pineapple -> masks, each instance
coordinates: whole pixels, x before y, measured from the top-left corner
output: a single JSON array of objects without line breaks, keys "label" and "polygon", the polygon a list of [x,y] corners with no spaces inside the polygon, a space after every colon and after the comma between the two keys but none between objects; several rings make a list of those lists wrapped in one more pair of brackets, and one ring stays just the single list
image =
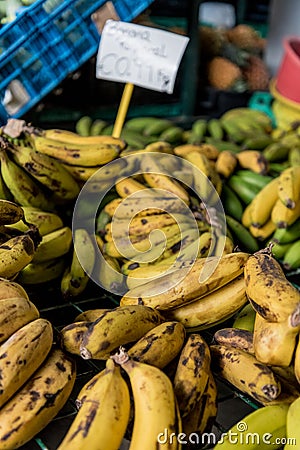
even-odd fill
[{"label": "pineapple", "polygon": [[248,85],[248,90],[267,90],[269,85],[270,78],[270,74],[266,65],[263,60],[259,57],[255,55],[250,55],[248,58],[248,65],[242,69],[243,75]]},{"label": "pineapple", "polygon": [[207,75],[208,83],[213,87],[217,89],[224,90],[235,90],[234,88],[238,82],[243,82],[243,77],[241,69],[235,64],[229,60],[223,57],[217,56],[210,60],[207,65]]}]

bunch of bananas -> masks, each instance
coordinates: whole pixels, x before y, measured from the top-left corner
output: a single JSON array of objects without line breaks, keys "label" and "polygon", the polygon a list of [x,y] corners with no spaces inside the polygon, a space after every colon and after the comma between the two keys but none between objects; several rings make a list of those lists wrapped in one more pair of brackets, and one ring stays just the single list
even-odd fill
[{"label": "bunch of bananas", "polygon": [[[40,244],[41,238],[38,228],[34,225],[26,221],[23,208],[15,203],[4,199],[0,199],[0,277],[9,279],[13,279],[32,262],[36,255]],[[22,223],[22,228],[19,230],[18,223]]]},{"label": "bunch of bananas", "polygon": [[0,387],[0,449],[17,449],[29,441],[47,425],[60,411],[68,399],[75,382],[76,372],[73,360],[64,352],[53,345],[53,331],[51,323],[47,320],[40,317],[39,311],[29,298],[23,287],[18,283],[0,278],[0,322],[1,326],[0,343],[0,370],[1,374]]},{"label": "bunch of bananas", "polygon": [[[119,306],[111,310],[88,310],[76,317],[74,322],[61,330],[61,343],[64,350],[81,356],[85,359],[95,359],[106,360],[106,367],[86,383],[78,395],[76,402],[79,411],[58,449],[78,449],[89,444],[91,449],[98,445],[95,435],[105,443],[105,449],[118,449],[124,436],[131,441],[131,448],[153,448],[164,440],[172,439],[170,435],[172,429],[177,435],[181,429],[188,437],[192,432],[201,435],[209,430],[217,413],[217,388],[210,366],[211,359],[208,343],[198,334],[191,334],[187,336],[183,325],[176,321],[166,321],[158,311],[142,305]],[[87,434],[81,425],[93,416]],[[173,438],[169,448],[179,448],[177,438]],[[124,383],[120,367],[127,373],[128,377]]]}]

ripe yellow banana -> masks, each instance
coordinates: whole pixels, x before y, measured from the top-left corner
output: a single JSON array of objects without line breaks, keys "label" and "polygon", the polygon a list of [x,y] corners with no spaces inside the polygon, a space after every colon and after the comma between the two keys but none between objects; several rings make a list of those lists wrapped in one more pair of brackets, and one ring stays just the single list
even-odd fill
[{"label": "ripe yellow banana", "polygon": [[294,372],[296,378],[299,384],[300,384],[300,348],[299,339],[298,342],[296,346],[295,351],[293,362]]},{"label": "ripe yellow banana", "polygon": [[33,260],[34,263],[39,263],[44,262],[61,257],[67,254],[71,248],[72,242],[72,232],[71,227],[65,226],[49,233],[43,236],[42,240],[37,249],[34,255]]},{"label": "ripe yellow banana", "polygon": [[[199,435],[204,439],[204,433],[209,433],[215,421],[218,409],[217,400],[217,386],[212,372],[209,369],[209,374],[207,383],[204,392],[188,415],[182,418],[182,430],[186,437],[192,440],[196,443]],[[205,443],[201,441],[201,445]]]},{"label": "ripe yellow banana", "polygon": [[[158,280],[154,280],[130,290],[121,298],[120,305],[141,304],[153,307],[161,310],[165,310],[178,307],[198,299],[228,283],[239,275],[243,273],[245,263],[249,257],[249,253],[237,252],[218,257],[200,258],[195,261],[192,267],[182,280],[176,271],[162,277]],[[180,281],[178,283],[178,276]]]},{"label": "ripe yellow banana", "polygon": [[92,322],[99,318],[103,313],[109,311],[109,309],[107,308],[100,308],[96,309],[92,309],[84,311],[76,316],[74,320],[74,322],[86,321],[91,322]]},{"label": "ripe yellow banana", "polygon": [[29,285],[35,285],[45,283],[53,280],[58,278],[62,276],[65,269],[66,263],[65,259],[63,257],[57,258],[47,261],[43,262],[32,262],[27,265],[19,272],[17,279],[18,283]]},{"label": "ripe yellow banana", "polygon": [[263,188],[256,195],[250,204],[249,208],[250,210],[251,224],[255,227],[260,227],[267,223],[271,216],[272,211],[274,206],[278,199],[278,178],[275,178],[271,181]]},{"label": "ripe yellow banana", "polygon": [[79,228],[74,231],[74,237],[73,241],[74,245],[70,267],[66,269],[65,275],[61,281],[61,291],[64,298],[75,297],[82,293],[85,289],[89,281],[89,276],[92,272],[94,267],[96,255],[94,245],[88,232],[84,228]]},{"label": "ripe yellow banana", "polygon": [[71,425],[67,433],[58,447],[58,450],[82,450],[88,448],[92,450],[117,450],[120,446],[128,425],[130,412],[130,401],[129,390],[126,382],[121,375],[120,367],[116,365],[112,359],[108,359],[104,370],[101,377],[98,377],[90,388],[88,396],[82,404]]},{"label": "ripe yellow banana", "polygon": [[135,179],[131,177],[126,178],[116,182],[115,187],[115,188],[117,192],[120,197],[125,198],[142,190],[146,190],[147,186],[141,183]]},{"label": "ripe yellow banana", "polygon": [[205,340],[198,334],[190,334],[188,337],[186,342],[181,351],[178,363],[173,382],[174,390],[177,400],[181,417],[184,417],[190,413],[199,399],[203,394],[208,381],[211,359],[209,347]]},{"label": "ripe yellow banana", "polygon": [[14,281],[8,280],[4,278],[0,278],[0,302],[3,300],[10,298],[23,298],[29,300],[29,297],[24,287]]},{"label": "ripe yellow banana", "polygon": [[90,144],[80,143],[76,144],[70,143],[66,143],[38,136],[34,138],[34,148],[39,152],[55,158],[63,163],[71,165],[79,165],[87,167],[103,165],[112,161],[118,156],[121,149],[119,143],[102,143]]},{"label": "ripe yellow banana", "polygon": [[78,195],[80,190],[79,185],[70,173],[63,167],[61,163],[47,155],[37,152],[33,148],[26,146],[10,146],[10,151],[13,156],[13,160],[31,176],[48,189],[53,194],[55,199],[59,201],[65,201],[74,200]]},{"label": "ripe yellow banana", "polygon": [[1,198],[0,201],[0,225],[8,225],[15,224],[20,221],[24,219],[24,211],[21,206],[15,203]]},{"label": "ripe yellow banana", "polygon": [[130,347],[127,353],[132,359],[155,366],[162,369],[174,359],[180,352],[184,344],[186,334],[184,327],[181,323],[174,321],[166,321],[149,331]]},{"label": "ripe yellow banana", "polygon": [[278,193],[279,198],[283,202],[285,206],[291,209],[295,208],[296,204],[300,199],[300,166],[293,166],[288,168],[281,172],[279,176]]},{"label": "ripe yellow banana", "polygon": [[170,320],[176,320],[182,323],[187,330],[199,330],[209,328],[215,325],[223,322],[233,316],[239,309],[245,305],[247,301],[246,292],[246,288],[243,274],[241,274],[223,286],[189,303],[170,310],[164,311],[165,316]]},{"label": "ripe yellow banana", "polygon": [[158,189],[164,191],[165,194],[170,193],[184,201],[187,204],[189,204],[190,200],[188,193],[182,185],[178,182],[170,177],[171,176],[166,175],[164,169],[160,165],[155,156],[150,154],[145,154],[141,160],[141,169],[143,172],[143,176],[147,184],[152,188]]},{"label": "ripe yellow banana", "polygon": [[264,175],[268,172],[268,168],[269,168],[267,159],[264,156],[260,151],[254,150],[244,150],[242,151],[237,153],[236,155],[240,166],[245,169],[249,169],[256,173],[258,173]]},{"label": "ripe yellow banana", "polygon": [[216,161],[215,168],[218,174],[225,178],[229,178],[233,173],[235,170],[237,166],[238,162],[237,156],[232,152],[228,150],[223,150],[225,151],[220,152]]},{"label": "ripe yellow banana", "polygon": [[175,213],[181,213],[183,214],[187,212],[187,206],[180,198],[170,195],[171,196],[160,197],[151,195],[151,189],[146,190],[141,190],[138,195],[134,195],[123,199],[122,198],[114,199],[103,208],[112,217],[113,215],[117,219],[131,219],[136,215],[141,216],[166,212],[170,214]]},{"label": "ripe yellow banana", "polygon": [[222,328],[216,331],[213,336],[213,342],[217,344],[226,345],[243,350],[250,353],[254,354],[253,336],[253,332],[244,329],[240,329],[232,327],[228,327],[226,328]]},{"label": "ripe yellow banana", "polygon": [[286,428],[287,414],[289,406],[288,404],[278,404],[276,405],[268,405],[254,410],[232,427],[221,438],[214,448],[216,450],[229,450],[227,449],[244,450],[246,448],[249,450],[268,450],[271,446],[273,450],[282,448],[282,444],[285,440],[286,436]]},{"label": "ripe yellow banana", "polygon": [[60,163],[63,168],[78,182],[82,184],[89,180],[91,176],[93,176],[102,166],[103,165],[88,167],[74,165],[71,165]]},{"label": "ripe yellow banana", "polygon": [[283,202],[279,199],[278,199],[275,204],[272,210],[271,217],[272,221],[276,224],[276,228],[286,228],[294,223],[300,216],[300,200],[299,200],[295,203],[295,207],[292,209],[286,207]]},{"label": "ripe yellow banana", "polygon": [[143,363],[130,359],[126,353],[120,351],[119,354],[113,356],[114,360],[123,368],[128,375],[132,391],[134,406],[134,420],[130,446],[131,450],[150,450],[167,448],[171,450],[179,449],[179,445],[176,438],[178,431],[180,419],[176,410],[176,400],[173,387],[171,382],[167,375],[160,369],[149,364]]},{"label": "ripe yellow banana", "polygon": [[178,156],[184,157],[188,154],[192,152],[198,152],[205,155],[208,159],[213,160],[217,160],[218,156],[219,156],[219,152],[216,147],[210,144],[203,143],[201,144],[184,144],[176,146],[173,149],[174,154]]},{"label": "ripe yellow banana", "polygon": [[288,321],[278,322],[269,322],[258,314],[256,316],[253,334],[253,342],[255,355],[258,360],[266,364],[286,367],[290,365],[296,345],[296,339],[298,335],[300,327],[291,328],[287,322]]},{"label": "ripe yellow banana", "polygon": [[15,298],[7,298],[1,300],[0,317],[0,344],[7,339],[15,332],[20,328],[28,323],[33,320],[37,319],[39,316],[39,312],[35,305],[29,300],[23,297],[19,297]]},{"label": "ripe yellow banana", "polygon": [[254,355],[242,350],[227,345],[215,344],[210,346],[212,362],[212,370],[242,392],[250,396],[256,400],[266,402],[274,400],[279,396],[281,389],[280,383],[276,378],[272,370],[266,365],[257,360]]},{"label": "ripe yellow banana", "polygon": [[25,325],[9,337],[0,347],[1,372],[0,389],[0,407],[2,407],[32,375],[38,369],[45,359],[51,348],[53,341],[53,333],[51,324],[47,319],[39,318]]},{"label": "ripe yellow banana", "polygon": [[6,278],[10,279],[17,275],[20,271],[32,261],[35,253],[35,245],[31,237],[27,234],[22,234],[24,235],[17,236],[5,242],[5,244],[0,245],[0,276]]},{"label": "ripe yellow banana", "polygon": [[269,218],[269,220],[265,223],[262,226],[258,227],[251,225],[249,226],[249,230],[253,237],[254,237],[260,241],[264,241],[274,233],[276,229],[276,226],[273,221]]},{"label": "ripe yellow banana", "polygon": [[82,338],[84,333],[88,330],[90,323],[89,321],[78,321],[80,322],[75,322],[67,325],[63,327],[60,331],[59,336],[60,344],[63,350],[67,352],[75,355],[80,356],[80,346],[82,342]]},{"label": "ripe yellow banana", "polygon": [[246,285],[246,292],[250,302],[257,313],[267,320],[273,322],[289,322],[289,327],[298,327],[300,322],[300,293],[289,281],[286,277],[279,262],[272,256],[268,250],[264,249],[250,255],[245,265],[244,270]]},{"label": "ripe yellow banana", "polygon": [[90,325],[88,331],[83,336],[81,348],[81,356],[85,359],[105,359],[109,358],[111,352],[118,348],[121,345],[137,341],[147,332],[164,321],[159,312],[142,305],[120,306],[109,311],[95,321]]},{"label": "ripe yellow banana", "polygon": [[74,361],[69,358],[64,352],[59,349],[52,349],[47,358],[25,384],[0,410],[0,448],[4,450],[17,449],[35,437],[41,430],[45,428],[64,406],[70,395],[75,382],[76,372]]},{"label": "ripe yellow banana", "polygon": [[[36,208],[29,207],[24,205],[22,208],[24,212],[25,220],[28,224],[32,224],[36,226],[41,236],[43,236],[53,231],[63,227],[63,221],[61,217],[57,214],[46,211],[42,211]],[[13,223],[13,227],[23,232],[28,231],[28,225],[22,220],[21,220],[14,224]]]},{"label": "ripe yellow banana", "polygon": [[5,154],[2,151],[1,156],[1,174],[5,184],[11,193],[15,201],[22,206],[31,206],[39,208],[46,211],[53,211],[54,205],[52,201],[50,201],[48,197],[36,181],[25,172],[23,168],[20,167]]},{"label": "ripe yellow banana", "polygon": [[60,142],[64,142],[66,144],[82,144],[86,145],[103,144],[101,143],[119,145],[121,150],[126,147],[126,143],[123,139],[114,137],[109,135],[85,136],[73,132],[68,130],[58,129],[48,129],[44,130],[43,134],[44,138],[56,140]]}]

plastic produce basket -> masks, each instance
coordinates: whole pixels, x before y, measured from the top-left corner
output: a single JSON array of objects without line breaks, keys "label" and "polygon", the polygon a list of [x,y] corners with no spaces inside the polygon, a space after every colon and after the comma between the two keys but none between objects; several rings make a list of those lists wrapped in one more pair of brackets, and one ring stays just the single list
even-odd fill
[{"label": "plastic produce basket", "polygon": [[[100,40],[101,28],[108,18],[129,22],[143,11],[153,0],[138,1],[134,0],[114,0],[106,2],[105,0],[37,0],[34,4],[22,10],[14,21],[0,29],[0,101],[0,121],[5,123],[8,117],[19,118],[36,104],[70,74],[75,71],[85,62],[97,52]],[[15,103],[9,96],[10,91],[15,93],[16,97]]]}]

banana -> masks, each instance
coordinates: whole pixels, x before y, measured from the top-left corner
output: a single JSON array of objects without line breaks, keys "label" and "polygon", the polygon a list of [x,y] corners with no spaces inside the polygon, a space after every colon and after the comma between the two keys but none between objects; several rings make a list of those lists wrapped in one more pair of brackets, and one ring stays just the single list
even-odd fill
[{"label": "banana", "polygon": [[75,355],[80,356],[80,346],[82,342],[82,338],[84,333],[88,330],[90,323],[89,321],[78,321],[80,322],[75,322],[67,325],[63,327],[60,331],[59,338],[60,344],[63,350],[67,352]]},{"label": "banana", "polygon": [[249,256],[247,253],[241,252],[227,254],[221,257],[213,257],[197,259],[192,267],[183,279],[178,282],[178,275],[177,271],[166,275],[157,280],[151,281],[128,291],[121,299],[120,304],[122,305],[137,304],[149,306],[162,310],[165,310],[178,307],[197,299],[223,286],[235,278],[243,272],[244,265]]},{"label": "banana", "polygon": [[239,120],[248,123],[254,123],[259,125],[267,132],[272,130],[272,121],[270,117],[263,111],[246,107],[236,107],[224,112],[221,116],[222,120],[230,119]]},{"label": "banana", "polygon": [[210,346],[212,362],[212,369],[216,374],[230,383],[236,388],[260,402],[262,401],[267,402],[276,399],[280,393],[281,387],[279,382],[270,368],[266,365],[258,361],[255,356],[243,350],[226,345],[214,344]]},{"label": "banana", "polygon": [[289,270],[296,269],[300,267],[300,238],[299,240],[290,244],[283,257],[283,265],[284,269]]},{"label": "banana", "polygon": [[201,144],[184,144],[175,146],[173,149],[174,154],[178,156],[184,157],[189,153],[194,152],[198,152],[203,154],[210,160],[216,161],[220,154],[220,152],[212,145],[203,143]]},{"label": "banana", "polygon": [[264,187],[256,195],[250,204],[251,224],[255,227],[260,227],[264,225],[271,217],[272,211],[278,199],[278,188],[279,182],[278,178],[275,178],[271,181]]},{"label": "banana", "polygon": [[234,241],[238,244],[241,249],[252,253],[259,250],[259,245],[256,239],[244,225],[232,217],[226,214],[226,219],[228,227],[233,236]]},{"label": "banana", "polygon": [[107,122],[105,120],[101,119],[94,119],[90,127],[90,136],[96,136],[101,135],[102,130],[107,126]]},{"label": "banana", "polygon": [[186,334],[184,326],[180,323],[175,321],[166,321],[150,330],[143,336],[132,346],[128,350],[128,356],[134,360],[149,364],[162,369],[168,365],[180,352],[184,344]]},{"label": "banana", "polygon": [[72,240],[72,231],[70,227],[65,226],[49,233],[43,236],[42,240],[37,249],[35,253],[32,261],[35,263],[39,263],[44,262],[61,257],[67,254],[71,248]]},{"label": "banana", "polygon": [[141,116],[140,117],[136,117],[128,118],[125,123],[124,125],[124,129],[127,129],[135,131],[141,133],[144,131],[145,127],[157,121],[157,117],[145,116],[146,117]]},{"label": "banana", "polygon": [[278,194],[279,198],[284,204],[287,208],[294,209],[297,203],[300,199],[300,166],[293,166],[287,169],[286,169],[279,175]]},{"label": "banana", "polygon": [[10,239],[0,246],[0,277],[8,278],[9,279],[14,277],[32,261],[34,257],[35,253],[35,243],[28,234],[24,234]]},{"label": "banana", "polygon": [[253,332],[244,329],[240,329],[232,327],[223,328],[216,331],[213,336],[213,342],[217,344],[225,345],[243,350],[249,353],[254,354],[253,336]]},{"label": "banana", "polygon": [[179,449],[178,439],[170,437],[170,433],[177,433],[181,426],[181,419],[177,412],[174,390],[171,382],[167,375],[160,369],[151,365],[132,360],[126,353],[120,350],[119,354],[113,356],[114,361],[120,365],[128,375],[132,391],[134,406],[134,420],[130,446],[131,450],[136,450],[171,449]]},{"label": "banana", "polygon": [[92,272],[95,264],[96,257],[96,253],[94,245],[88,232],[82,228],[78,228],[73,231],[74,237],[73,242],[74,246],[69,271],[68,283],[63,283],[63,279],[61,284],[62,288],[61,291],[64,298],[75,297],[84,291],[89,281],[89,276]]},{"label": "banana", "polygon": [[210,293],[185,305],[164,312],[164,314],[168,320],[176,320],[182,323],[188,331],[193,330],[200,330],[209,328],[216,324],[221,323],[233,316],[240,308],[244,306],[247,301],[245,289],[245,282],[242,275],[237,276],[237,277],[223,286],[218,288]]},{"label": "banana", "polygon": [[239,197],[238,196],[228,185],[224,184],[222,190],[221,199],[224,210],[226,215],[228,215],[232,217],[240,222],[241,221],[246,209],[244,207]]},{"label": "banana", "polygon": [[252,170],[252,171],[263,175],[267,174],[269,168],[267,159],[266,159],[260,151],[254,150],[244,150],[236,154],[240,167]]},{"label": "banana", "polygon": [[7,298],[1,300],[0,320],[0,344],[7,339],[15,332],[20,328],[28,323],[33,320],[37,319],[39,316],[39,312],[35,305],[29,300],[23,297],[18,297],[14,298]]},{"label": "banana", "polygon": [[255,187],[256,188],[261,189],[265,187],[269,182],[273,180],[273,177],[272,177],[268,175],[262,175],[253,171],[245,169],[240,169],[235,171],[235,175],[242,180],[250,185]]},{"label": "banana", "polygon": [[10,153],[13,155],[13,160],[31,176],[48,189],[53,194],[55,199],[59,201],[67,201],[74,200],[78,195],[80,190],[79,185],[69,172],[63,167],[61,163],[47,155],[38,152],[28,146],[9,146]]},{"label": "banana", "polygon": [[300,350],[299,337],[298,340],[295,350],[295,352],[292,364],[293,364],[294,372],[295,376],[297,380],[298,384],[300,384]]},{"label": "banana", "polygon": [[276,227],[274,223],[270,218],[267,222],[262,225],[263,226],[258,227],[251,225],[250,224],[249,230],[253,237],[259,241],[264,241],[268,238],[276,231]]},{"label": "banana", "polygon": [[173,382],[174,390],[178,403],[180,413],[182,418],[189,414],[199,399],[203,394],[208,381],[211,359],[209,347],[203,337],[198,334],[190,334],[184,346],[181,351],[178,363]]},{"label": "banana", "polygon": [[[75,129],[77,134],[84,137],[89,136],[91,127],[93,121],[91,117],[87,115],[84,115],[79,118],[75,124]],[[73,132],[66,131],[65,135],[66,134],[71,133]]]},{"label": "banana", "polygon": [[90,179],[101,167],[104,167],[101,165],[99,166],[85,167],[77,165],[71,165],[60,163],[63,168],[78,182],[80,183],[84,183]]},{"label": "banana", "polygon": [[233,322],[232,327],[253,332],[254,328],[254,324],[256,316],[256,312],[252,306],[251,303],[246,303],[246,305],[239,311],[235,317]]},{"label": "banana", "polygon": [[187,209],[186,204],[179,198],[171,195],[168,197],[161,197],[151,196],[151,189],[146,190],[139,191],[138,198],[136,195],[125,198],[123,200],[118,198],[113,200],[104,207],[104,209],[112,218],[113,216],[117,219],[131,219],[135,216],[146,216],[152,214],[159,214],[163,212],[166,212],[170,214],[175,213],[185,213]]},{"label": "banana", "polygon": [[0,301],[10,298],[23,298],[29,300],[29,297],[26,291],[21,284],[8,280],[4,278],[0,278]]},{"label": "banana", "polygon": [[1,156],[1,173],[6,186],[10,190],[15,202],[23,206],[32,206],[47,211],[53,211],[54,205],[47,197],[45,193],[36,181],[24,171],[24,169],[20,167],[5,154],[2,151]]},{"label": "banana", "polygon": [[142,337],[147,332],[159,324],[163,322],[163,318],[159,312],[142,305],[132,305],[124,307],[120,306],[109,311],[90,325],[88,331],[83,335],[81,347],[80,351],[81,355],[84,359],[105,359],[109,358],[111,352],[118,348],[121,345],[136,341]]},{"label": "banana", "polygon": [[25,233],[28,229],[28,225],[25,223],[34,225],[37,227],[40,234],[42,236],[63,227],[63,220],[58,214],[46,211],[42,211],[36,208],[25,206],[21,206],[24,212],[25,222],[21,220],[13,224],[13,228],[16,228],[21,231]]},{"label": "banana", "polygon": [[48,139],[50,139],[65,143],[66,144],[82,144],[86,145],[103,144],[113,144],[117,145],[122,149],[126,147],[126,142],[122,139],[107,135],[87,136],[83,136],[77,133],[68,130],[56,129],[48,129],[44,131],[43,136]]},{"label": "banana", "polygon": [[291,243],[299,239],[300,237],[300,219],[297,219],[295,222],[286,228],[277,228],[273,235],[272,240],[273,241],[280,244],[284,244]]},{"label": "banana", "polygon": [[33,439],[41,430],[45,428],[64,406],[70,395],[75,382],[76,372],[75,363],[63,352],[58,349],[53,349],[38,370],[29,379],[26,383],[0,410],[0,448],[9,450],[13,448],[16,449]]},{"label": "banana", "polygon": [[[286,424],[289,405],[287,404],[279,404],[275,405],[268,405],[257,409],[248,414],[240,421],[232,427],[223,435],[214,448],[216,450],[225,450],[229,449],[244,450],[246,445],[248,450],[268,450],[272,445],[272,449],[278,449],[282,448],[282,444],[286,438]],[[241,432],[241,422],[243,427]]]},{"label": "banana", "polygon": [[[172,194],[178,197],[182,200],[188,205],[190,200],[188,193],[183,186],[169,175],[165,175],[165,170],[160,166],[159,161],[155,158],[155,154],[147,153],[141,160],[141,169],[143,173],[143,176],[146,182],[151,188],[160,189],[164,191]],[[170,158],[172,157],[170,154]]]},{"label": "banana", "polygon": [[53,341],[53,332],[51,323],[47,320],[42,318],[38,318],[25,325],[10,336],[0,347],[1,369],[0,392],[0,407],[2,407],[32,375],[38,369],[45,359],[51,348]]},{"label": "banana", "polygon": [[77,450],[86,448],[102,450],[118,450],[126,431],[129,420],[130,412],[130,401],[129,390],[126,382],[121,375],[120,367],[116,365],[112,359],[108,359],[104,370],[101,377],[98,377],[94,383],[90,388],[88,396],[82,404],[73,421],[69,429],[58,447],[58,450]]},{"label": "banana", "polygon": [[297,146],[290,148],[290,149],[288,157],[289,164],[292,166],[299,166],[300,164],[300,150],[299,146]]},{"label": "banana", "polygon": [[244,273],[246,285],[246,290],[247,296],[253,307],[260,316],[271,322],[281,322],[289,320],[289,327],[299,327],[300,319],[299,313],[300,309],[300,293],[289,281],[286,277],[281,266],[267,249],[263,249],[249,256],[244,267]]},{"label": "banana", "polygon": [[221,120],[220,120],[216,118],[212,118],[207,121],[207,133],[214,138],[218,140],[222,140],[224,136],[224,129]]},{"label": "banana", "polygon": [[296,340],[300,326],[293,328],[290,327],[287,321],[279,322],[269,322],[257,314],[256,316],[253,334],[253,342],[255,355],[258,360],[268,365],[273,365],[286,367],[290,365],[296,345]]},{"label": "banana", "polygon": [[249,205],[249,203],[253,200],[260,190],[260,188],[254,186],[240,177],[234,174],[228,178],[226,184],[235,192],[245,205]]},{"label": "banana", "polygon": [[158,117],[160,118],[157,118],[151,122],[147,123],[143,129],[143,135],[146,136],[159,136],[162,132],[166,130],[170,127],[174,125],[174,124],[171,120]]},{"label": "banana", "polygon": [[268,244],[269,246],[271,243],[271,251],[273,256],[279,261],[283,260],[284,257],[287,251],[293,244],[294,243],[280,244],[279,244],[273,241],[273,239],[271,239]]},{"label": "banana", "polygon": [[287,412],[286,423],[286,443],[283,450],[290,450],[295,447],[296,443],[300,441],[300,437],[298,421],[299,415],[300,397],[296,398],[290,405]]},{"label": "banana", "polygon": [[60,161],[65,164],[74,165],[87,167],[103,165],[112,161],[119,155],[120,151],[123,147],[118,143],[101,143],[97,144],[75,143],[66,143],[51,139],[39,136],[35,136],[33,140],[35,150],[41,153],[52,157]]},{"label": "banana", "polygon": [[287,160],[290,148],[285,144],[284,144],[282,140],[276,142],[272,142],[265,147],[262,151],[263,156],[271,163],[274,162],[278,162],[285,161]]},{"label": "banana", "polygon": [[300,218],[300,200],[298,200],[293,209],[287,208],[280,199],[278,199],[275,204],[272,210],[271,217],[272,220],[275,224],[277,228],[286,228],[291,225],[298,219]]},{"label": "banana", "polygon": [[[124,179],[116,182],[115,187],[115,188],[117,192],[120,197],[125,198],[141,190],[146,190],[147,186],[143,184],[131,177],[128,177]],[[151,191],[150,194],[151,196]]]},{"label": "banana", "polygon": [[194,121],[193,122],[191,128],[191,133],[189,138],[188,141],[189,144],[197,145],[201,143],[202,142],[207,131],[207,121],[208,120],[199,118]]},{"label": "banana", "polygon": [[26,265],[19,273],[17,279],[18,283],[28,285],[35,285],[45,283],[56,279],[62,276],[65,269],[66,263],[65,259],[63,257],[59,258],[56,258],[48,261],[35,263],[36,262],[32,262]]},{"label": "banana", "polygon": [[218,173],[225,178],[229,178],[234,172],[237,166],[238,162],[236,155],[232,152],[228,150],[224,150],[224,151],[219,153],[218,158],[217,157],[215,168],[217,172]]},{"label": "banana", "polygon": [[183,133],[184,131],[182,127],[178,125],[173,125],[168,128],[162,132],[159,136],[159,140],[165,141],[171,144],[175,145],[182,142],[183,140]]},{"label": "banana", "polygon": [[115,257],[104,254],[102,254],[102,258],[98,256],[97,264],[93,273],[92,279],[99,285],[110,292],[118,294],[125,292],[125,282],[124,275],[121,273],[119,261]]},{"label": "banana", "polygon": [[264,132],[256,135],[251,136],[247,137],[244,139],[242,144],[244,149],[250,149],[263,151],[269,144],[273,143],[273,137],[268,134]]},{"label": "banana", "polygon": [[204,445],[205,434],[210,432],[216,418],[218,409],[217,400],[217,386],[212,372],[209,370],[208,380],[203,395],[198,400],[189,414],[182,418],[182,430],[186,437],[187,437],[195,443],[199,441]]},{"label": "banana", "polygon": [[0,199],[0,225],[8,225],[15,224],[20,221],[24,219],[24,212],[23,208],[19,205],[13,202],[4,199]]},{"label": "banana", "polygon": [[93,309],[84,311],[76,316],[74,320],[74,322],[76,322],[85,321],[92,322],[99,318],[103,313],[108,311],[110,309],[106,308],[96,308],[98,309]]}]

